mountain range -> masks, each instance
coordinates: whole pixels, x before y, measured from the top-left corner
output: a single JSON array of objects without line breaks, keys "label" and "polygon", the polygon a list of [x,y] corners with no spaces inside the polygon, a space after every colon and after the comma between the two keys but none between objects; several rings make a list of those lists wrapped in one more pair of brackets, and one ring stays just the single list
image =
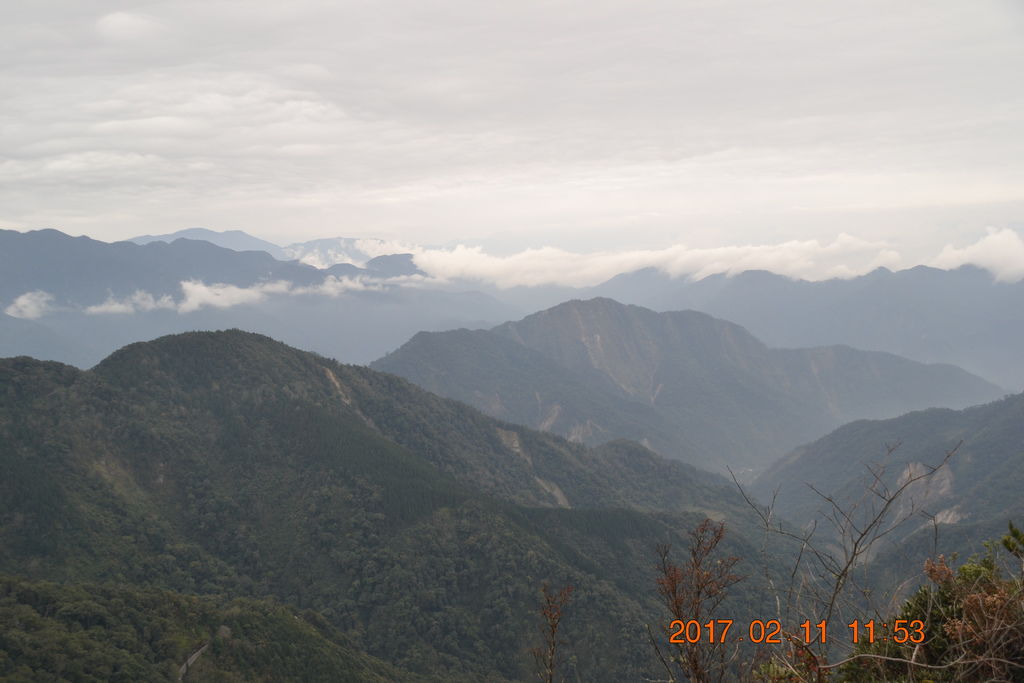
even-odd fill
[{"label": "mountain range", "polygon": [[[368,362],[397,347],[418,331],[490,326],[572,299],[603,297],[660,311],[696,310],[740,324],[771,347],[788,348],[843,345],[892,353],[922,362],[953,364],[1016,392],[1024,388],[1024,359],[1013,340],[1024,335],[1024,282],[997,282],[989,272],[969,265],[946,271],[922,266],[894,272],[882,268],[858,277],[810,282],[758,270],[693,280],[650,269],[621,274],[595,287],[498,287],[490,283],[425,274],[402,246],[381,240],[334,238],[280,247],[238,231],[191,229],[169,234],[134,238],[141,243],[106,243],[47,230],[22,233],[0,230],[0,311],[41,325],[52,340],[39,348],[52,358],[87,367],[126,343],[191,329],[249,328],[349,362]],[[18,343],[25,330],[8,338],[0,337],[0,354],[34,353],[34,347]],[[179,308],[164,319],[128,320],[127,310],[134,314]],[[100,325],[86,321],[84,314],[103,319]],[[205,319],[191,312],[204,306]]]},{"label": "mountain range", "polygon": [[131,238],[130,241],[139,244],[147,244],[157,241],[171,243],[179,239],[201,240],[229,249],[240,251],[264,251],[280,261],[294,260],[321,269],[327,269],[340,263],[359,267],[368,265],[373,259],[402,252],[402,247],[384,240],[368,238],[348,238],[342,237],[318,239],[281,246],[255,237],[239,230],[217,231],[201,228],[191,228],[164,235],[147,235]]},{"label": "mountain range", "polygon": [[[457,284],[460,289],[477,289],[521,311],[536,311],[573,298],[605,297],[658,311],[697,310],[741,324],[772,347],[802,347],[843,344],[862,349],[885,351],[923,362],[953,364],[1014,390],[1024,390],[1024,359],[1010,340],[1024,335],[1024,282],[1003,282],[986,270],[969,264],[949,271],[921,265],[895,272],[883,267],[859,276],[809,282],[761,270],[712,275],[698,279],[670,275],[653,267],[619,274],[593,287],[547,286],[498,288],[481,281]],[[377,254],[389,248],[387,241],[338,238],[294,244],[284,249],[237,231],[217,232],[191,229],[160,237],[168,241],[178,237],[202,238],[229,248],[255,248],[260,243],[277,258],[292,258],[323,267],[338,263],[364,263],[371,257],[357,246],[362,244]]]},{"label": "mountain range", "polygon": [[203,228],[190,228],[168,234],[154,235],[142,235],[127,240],[141,246],[155,242],[171,243],[179,239],[185,239],[197,241],[205,241],[220,247],[236,251],[264,251],[279,260],[298,260],[289,258],[287,252],[282,247],[239,230],[216,231]]},{"label": "mountain range", "polygon": [[601,298],[587,301],[574,300],[488,330],[420,333],[394,352],[374,362],[371,367],[403,376],[437,394],[462,400],[492,415],[594,445],[617,437],[641,441],[661,453],[712,468],[760,469],[791,449],[855,418],[888,416],[935,405],[962,407],[1001,396],[1001,389],[954,366],[926,365],[885,353],[860,351],[844,346],[797,349],[771,349],[740,326],[693,311],[659,313]]},{"label": "mountain range", "polygon": [[921,266],[893,272],[883,267],[859,277],[813,281],[794,279],[764,271],[748,271],[730,276],[720,274],[693,281],[685,277],[673,278],[653,268],[620,275],[586,292],[586,296],[605,296],[662,311],[693,308],[738,323],[772,346],[784,347],[844,344],[863,349],[885,351],[920,361],[954,364],[1015,391],[1024,390],[1024,357],[1014,339],[1024,338],[1024,282],[1000,282],[984,269],[967,265],[950,271]]}]

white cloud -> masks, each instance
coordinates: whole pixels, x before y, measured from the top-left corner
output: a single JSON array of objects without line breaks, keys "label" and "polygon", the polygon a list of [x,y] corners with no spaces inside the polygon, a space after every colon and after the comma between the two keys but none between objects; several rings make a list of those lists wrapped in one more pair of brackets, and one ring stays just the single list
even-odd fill
[{"label": "white cloud", "polygon": [[85,313],[92,315],[103,314],[127,314],[139,311],[145,312],[160,309],[173,309],[177,307],[173,300],[168,296],[156,298],[151,294],[142,290],[134,292],[130,297],[120,300],[110,296],[101,304],[90,306],[85,309]]},{"label": "white cloud", "polygon": [[95,26],[97,33],[104,39],[114,42],[132,42],[150,39],[162,33],[162,27],[160,23],[152,18],[139,14],[119,11],[108,14],[97,20]]},{"label": "white cloud", "polygon": [[26,319],[37,319],[53,310],[52,303],[54,297],[50,293],[40,290],[35,290],[21,295],[3,311],[9,316]]},{"label": "white cloud", "polygon": [[937,268],[952,269],[967,264],[971,264],[984,268],[992,273],[1000,282],[1015,282],[1024,279],[1024,240],[1016,231],[1006,228],[999,230],[990,227],[987,235],[971,245],[961,248],[947,245],[931,264]]},{"label": "white cloud", "polygon": [[[84,308],[86,314],[94,315],[127,314],[161,309],[174,310],[181,314],[191,313],[204,308],[229,308],[260,303],[273,295],[302,296],[323,296],[335,298],[349,292],[370,291],[382,291],[391,286],[407,284],[414,286],[423,280],[422,276],[403,277],[380,280],[327,276],[321,284],[299,287],[288,281],[273,281],[245,287],[222,283],[207,284],[197,280],[181,281],[182,298],[177,302],[169,296],[155,297],[146,291],[136,291],[131,296],[120,299],[109,297],[102,303]],[[45,305],[49,300],[39,302],[37,293],[53,299],[44,292],[24,294],[6,311],[12,316],[11,309],[27,313],[15,317],[38,317],[46,312]]]},{"label": "white cloud", "polygon": [[369,280],[365,278],[355,278],[327,276],[320,285],[293,288],[289,293],[296,294],[317,295],[335,298],[345,293],[353,291],[383,291],[392,285],[401,284],[402,278],[393,278],[386,280]]},{"label": "white cloud", "polygon": [[773,245],[748,245],[713,248],[689,248],[684,245],[674,245],[664,249],[578,253],[551,247],[527,250],[507,256],[491,256],[478,247],[458,246],[452,249],[420,249],[413,254],[416,265],[431,276],[447,280],[460,278],[490,282],[502,287],[548,285],[590,286],[600,283],[618,274],[650,267],[656,268],[674,277],[687,276],[697,280],[715,273],[735,274],[746,270],[763,269],[784,275],[814,280],[835,277],[851,277],[868,272],[880,266],[897,266],[901,256],[885,242],[871,242],[842,233],[830,243],[823,244],[816,240],[790,241]]},{"label": "white cloud", "polygon": [[244,288],[232,285],[219,283],[207,285],[200,281],[182,281],[181,286],[184,297],[177,307],[180,313],[186,313],[195,311],[205,307],[228,308],[239,305],[256,303],[262,301],[269,294],[276,294],[287,293],[291,288],[291,283],[284,281],[277,281]]}]

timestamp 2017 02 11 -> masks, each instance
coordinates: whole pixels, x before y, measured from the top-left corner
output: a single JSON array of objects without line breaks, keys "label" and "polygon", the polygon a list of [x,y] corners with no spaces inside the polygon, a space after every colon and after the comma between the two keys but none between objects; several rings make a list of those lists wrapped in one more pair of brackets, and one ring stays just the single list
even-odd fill
[{"label": "timestamp 2017 02 11", "polygon": [[[779,619],[755,619],[748,621],[745,628],[731,619],[695,620],[676,620],[670,621],[669,628],[670,642],[678,644],[706,644],[747,641],[756,644],[780,644],[787,640],[794,640],[808,644],[828,642],[832,632],[824,619],[815,623],[808,619],[791,631],[784,631]],[[896,619],[890,623],[873,620],[855,620],[845,625],[841,632],[849,635],[852,644],[886,642],[918,644],[926,640],[925,623],[920,620]]]}]

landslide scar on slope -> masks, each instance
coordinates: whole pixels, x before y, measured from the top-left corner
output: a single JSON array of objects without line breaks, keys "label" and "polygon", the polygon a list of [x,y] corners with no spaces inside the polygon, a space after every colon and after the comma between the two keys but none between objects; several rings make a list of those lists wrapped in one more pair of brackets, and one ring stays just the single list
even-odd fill
[{"label": "landslide scar on slope", "polygon": [[327,367],[323,367],[324,372],[329,381],[330,381],[338,393],[342,400],[347,406],[352,404],[351,398],[347,395],[338,379],[331,369]]},{"label": "landslide scar on slope", "polygon": [[374,422],[360,410],[358,406],[354,404],[351,398],[345,391],[343,386],[334,373],[329,367],[322,366],[325,375],[335,389],[343,403],[353,409],[356,414],[368,426],[377,431],[377,428]]},{"label": "landslide scar on slope", "polygon": [[[523,450],[517,432],[497,428],[497,433],[502,442],[506,447],[525,461],[532,471],[533,465],[532,457]],[[540,488],[553,498],[557,506],[565,508],[572,508],[565,494],[556,483],[541,478],[534,473],[533,478]]]}]

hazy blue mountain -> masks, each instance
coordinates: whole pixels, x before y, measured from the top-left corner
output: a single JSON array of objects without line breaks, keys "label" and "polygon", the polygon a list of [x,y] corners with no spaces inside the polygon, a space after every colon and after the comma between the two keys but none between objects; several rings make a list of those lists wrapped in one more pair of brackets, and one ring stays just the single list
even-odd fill
[{"label": "hazy blue mountain", "polygon": [[387,245],[383,240],[356,238],[330,238],[290,244],[285,248],[238,230],[216,231],[203,228],[191,228],[164,235],[144,235],[128,240],[142,246],[156,241],[170,243],[179,239],[200,240],[234,251],[263,251],[282,261],[296,260],[337,276],[353,276],[361,274],[376,277],[393,277],[403,275],[423,274],[413,263],[412,254],[404,253],[387,254],[373,257],[363,249]]},{"label": "hazy blue mountain", "polygon": [[77,365],[87,364],[98,355],[99,351],[90,340],[65,337],[50,328],[32,321],[13,317],[0,313],[0,357],[7,357],[31,353],[34,357],[45,360],[60,360]]},{"label": "hazy blue mountain", "polygon": [[375,368],[399,374],[435,392],[463,400],[495,416],[551,431],[592,444],[615,438],[640,439],[662,453],[715,467],[759,468],[798,445],[855,418],[888,416],[931,405],[965,406],[1001,395],[1001,389],[954,366],[922,364],[885,353],[860,351],[843,346],[806,349],[771,349],[738,325],[692,311],[660,313],[606,299],[572,301],[486,331],[421,334],[373,364]]},{"label": "hazy blue mountain", "polygon": [[[492,325],[522,312],[481,293],[394,286],[376,281],[417,272],[409,256],[400,254],[371,260],[365,268],[342,263],[322,271],[306,264],[280,261],[261,251],[234,251],[203,241],[185,239],[141,245],[130,242],[107,243],[46,230],[23,233],[0,230],[0,310],[21,316],[0,319],[0,350],[6,355],[32,355],[88,367],[124,344],[181,331],[238,327],[269,334],[293,344],[351,362],[367,362],[398,346],[420,329],[436,330],[468,325]],[[281,282],[291,293],[259,292]],[[199,281],[188,300],[182,282]]]},{"label": "hazy blue mountain", "polygon": [[160,235],[145,235],[136,237],[128,240],[137,244],[148,244],[155,241],[170,243],[178,239],[202,240],[235,251],[263,251],[280,260],[289,260],[285,252],[280,246],[238,230],[216,231],[203,228],[190,228],[168,234]]},{"label": "hazy blue mountain", "polygon": [[98,304],[108,297],[124,297],[141,290],[156,296],[181,295],[180,283],[185,280],[198,280],[208,284],[221,283],[244,287],[282,280],[301,286],[321,285],[326,275],[380,278],[419,273],[408,253],[371,258],[364,268],[342,263],[324,271],[303,263],[278,260],[261,250],[239,251],[202,240],[179,238],[170,243],[155,239],[145,244],[126,242],[107,243],[86,237],[72,237],[55,230],[20,232],[0,229],[0,302],[8,301],[26,292],[42,289],[54,296],[53,306]]},{"label": "hazy blue mountain", "polygon": [[75,340],[70,344],[62,343],[39,347],[33,337],[21,336],[10,339],[3,345],[6,355],[37,355],[36,351],[50,348],[54,351],[40,355],[88,368],[116,349],[130,343],[184,331],[240,328],[277,337],[290,344],[349,362],[366,363],[397,347],[419,330],[441,330],[464,325],[491,325],[514,311],[485,295],[396,288],[385,292],[351,292],[338,297],[314,296],[292,296],[270,297],[254,305],[240,305],[225,309],[208,307],[186,313],[170,310],[141,311],[129,314],[88,315],[79,311],[57,312],[31,322],[32,327],[60,340]]},{"label": "hazy blue mountain", "polygon": [[423,271],[416,266],[412,254],[404,253],[400,254],[395,254],[379,256],[369,260],[365,265],[366,270],[377,273],[384,277],[394,277],[412,275],[424,275]]},{"label": "hazy blue mountain", "polygon": [[639,441],[658,451],[689,462],[701,462],[701,455],[655,407],[642,401],[633,400],[607,377],[597,372],[578,372],[565,367],[542,353],[490,331],[460,329],[443,332],[420,332],[398,350],[374,362],[372,367],[404,377],[434,393],[463,401],[495,417],[555,433],[577,441],[594,445],[621,438]]},{"label": "hazy blue mountain", "polygon": [[[683,543],[683,533],[709,514],[730,525],[727,552],[768,562],[744,535],[752,514],[725,479],[658,456],[635,444],[620,441],[595,450],[487,417],[461,403],[437,397],[395,376],[334,362],[254,334],[230,331],[176,335],[123,348],[89,371],[24,357],[0,361],[0,573],[63,582],[115,581],[130,605],[142,588],[219,596],[191,609],[211,613],[200,621],[179,614],[163,628],[196,630],[212,639],[226,619],[224,601],[241,595],[262,601],[238,607],[265,611],[268,597],[303,611],[306,633],[284,633],[281,610],[237,635],[240,639],[270,636],[274,632],[331,657],[355,657],[322,641],[348,644],[397,666],[441,680],[525,680],[531,676],[540,584],[573,584],[577,590],[565,632],[580,680],[621,681],[655,675],[656,665],[643,625],[664,619],[651,570],[657,542]],[[738,619],[765,604],[757,583],[764,567],[749,563],[741,567],[750,578],[736,588],[728,613]],[[78,608],[95,615],[114,603],[101,593],[97,603]],[[165,594],[154,608],[161,613],[186,600]]]},{"label": "hazy blue mountain", "polygon": [[41,290],[53,294],[55,307],[96,305],[111,297],[127,297],[140,290],[156,297],[181,294],[180,283],[185,280],[198,280],[208,283],[222,283],[244,287],[275,280],[286,280],[299,285],[313,285],[323,281],[323,274],[312,266],[280,261],[261,251],[235,251],[203,241],[180,239],[170,243],[158,241],[143,245],[127,242],[106,243],[85,237],[72,237],[55,230],[21,232],[0,230],[0,302],[7,302],[27,292]]},{"label": "hazy blue mountain", "polygon": [[696,281],[673,279],[653,268],[621,275],[587,292],[659,310],[695,309],[739,323],[771,346],[790,347],[845,344],[859,348],[886,351],[920,361],[952,363],[1017,391],[1024,387],[1024,357],[1016,340],[1024,338],[1024,283],[997,283],[989,272],[969,265],[949,271],[922,266],[895,272],[881,268],[860,277],[813,282],[797,280],[763,271],[748,271],[735,276],[715,275]]}]

